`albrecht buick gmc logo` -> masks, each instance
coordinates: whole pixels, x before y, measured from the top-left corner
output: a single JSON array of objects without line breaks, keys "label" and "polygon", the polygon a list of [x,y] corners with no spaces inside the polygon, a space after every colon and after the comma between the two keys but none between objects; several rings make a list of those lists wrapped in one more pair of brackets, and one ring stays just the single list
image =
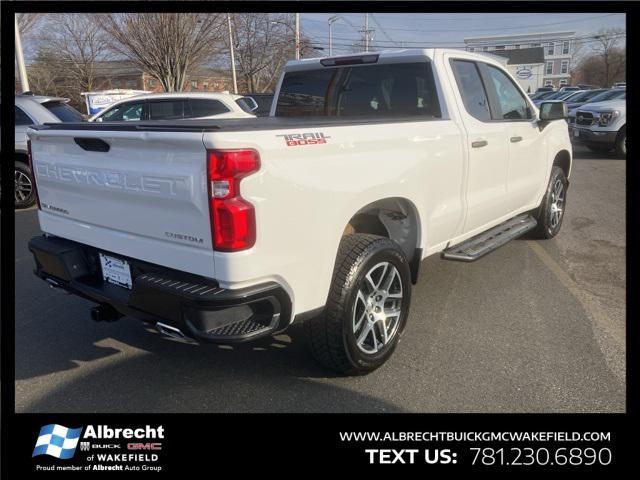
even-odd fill
[{"label": "albrecht buick gmc logo", "polygon": [[[49,455],[61,459],[69,459],[73,457],[79,443],[81,451],[89,451],[92,447],[96,449],[102,449],[121,448],[115,444],[93,444],[88,440],[115,440],[119,439],[134,440],[142,439],[149,440],[164,439],[164,426],[153,427],[149,425],[138,428],[115,428],[104,425],[90,425],[85,428],[82,436],[83,427],[73,429],[56,424],[49,424],[41,428],[31,457]],[[127,450],[161,450],[161,443],[157,442],[127,442]]]}]

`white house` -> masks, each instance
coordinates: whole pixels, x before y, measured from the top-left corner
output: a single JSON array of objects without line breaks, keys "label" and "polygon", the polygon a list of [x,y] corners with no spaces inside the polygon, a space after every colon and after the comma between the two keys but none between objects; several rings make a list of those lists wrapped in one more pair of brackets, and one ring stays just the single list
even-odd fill
[{"label": "white house", "polygon": [[519,34],[465,38],[466,50],[471,51],[483,51],[495,54],[512,50],[536,48],[543,48],[544,60],[541,85],[552,85],[556,87],[570,84],[570,68],[574,47],[575,31],[561,31],[559,32],[529,33]]}]

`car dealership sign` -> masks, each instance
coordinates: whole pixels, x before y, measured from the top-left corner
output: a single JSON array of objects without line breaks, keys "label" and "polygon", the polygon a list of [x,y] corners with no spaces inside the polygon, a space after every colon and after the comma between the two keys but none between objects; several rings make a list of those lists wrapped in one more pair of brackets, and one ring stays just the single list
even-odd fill
[{"label": "car dealership sign", "polygon": [[83,92],[82,95],[84,95],[86,99],[87,113],[90,115],[94,115],[101,111],[112,104],[123,99],[142,94],[150,93],[142,90],[135,90],[115,89],[113,90],[109,90],[89,92]]},{"label": "car dealership sign", "polygon": [[533,73],[531,68],[527,66],[521,66],[523,67],[519,67],[516,71],[516,76],[520,79],[524,80],[529,79],[532,77]]}]

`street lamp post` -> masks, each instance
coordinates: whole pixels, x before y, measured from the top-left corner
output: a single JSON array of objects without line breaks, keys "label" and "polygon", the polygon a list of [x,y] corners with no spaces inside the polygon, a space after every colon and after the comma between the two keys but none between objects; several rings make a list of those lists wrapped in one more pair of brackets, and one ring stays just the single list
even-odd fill
[{"label": "street lamp post", "polygon": [[14,15],[15,25],[15,55],[19,73],[22,91],[25,92],[30,90],[28,80],[25,63],[18,23],[17,16]]},{"label": "street lamp post", "polygon": [[234,55],[234,50],[233,37],[232,30],[231,17],[230,13],[227,14],[228,26],[229,39],[230,51],[230,58],[232,70],[232,78],[233,84],[234,94],[238,94],[237,84],[236,71]]},{"label": "street lamp post", "polygon": [[[296,12],[295,17],[295,25],[293,28],[294,33],[295,55],[295,59],[298,60],[300,59],[300,18],[300,14]],[[280,21],[274,20],[269,23],[274,24],[280,24],[284,26],[288,29],[292,29],[291,25],[287,23]]]},{"label": "street lamp post", "polygon": [[328,21],[329,29],[329,56],[332,56],[332,25],[342,17],[340,17],[336,15],[334,16],[329,17]]}]

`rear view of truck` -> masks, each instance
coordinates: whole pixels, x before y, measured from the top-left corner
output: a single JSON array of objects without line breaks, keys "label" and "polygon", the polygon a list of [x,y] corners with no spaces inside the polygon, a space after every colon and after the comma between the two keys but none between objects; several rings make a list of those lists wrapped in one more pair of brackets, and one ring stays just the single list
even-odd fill
[{"label": "rear view of truck", "polygon": [[280,316],[290,311],[290,300],[281,287],[269,282],[233,290],[222,288],[216,278],[214,251],[233,252],[249,249],[256,239],[254,207],[240,196],[240,180],[260,168],[260,158],[255,150],[206,150],[202,139],[207,127],[177,128],[74,124],[63,127],[37,126],[30,134],[30,158],[36,181],[40,225],[46,235],[33,238],[28,245],[36,260],[36,273],[53,287],[65,289],[98,303],[90,313],[94,320],[114,320],[126,314],[154,323],[163,333],[176,337],[215,341],[243,341],[273,332],[279,326]]}]

